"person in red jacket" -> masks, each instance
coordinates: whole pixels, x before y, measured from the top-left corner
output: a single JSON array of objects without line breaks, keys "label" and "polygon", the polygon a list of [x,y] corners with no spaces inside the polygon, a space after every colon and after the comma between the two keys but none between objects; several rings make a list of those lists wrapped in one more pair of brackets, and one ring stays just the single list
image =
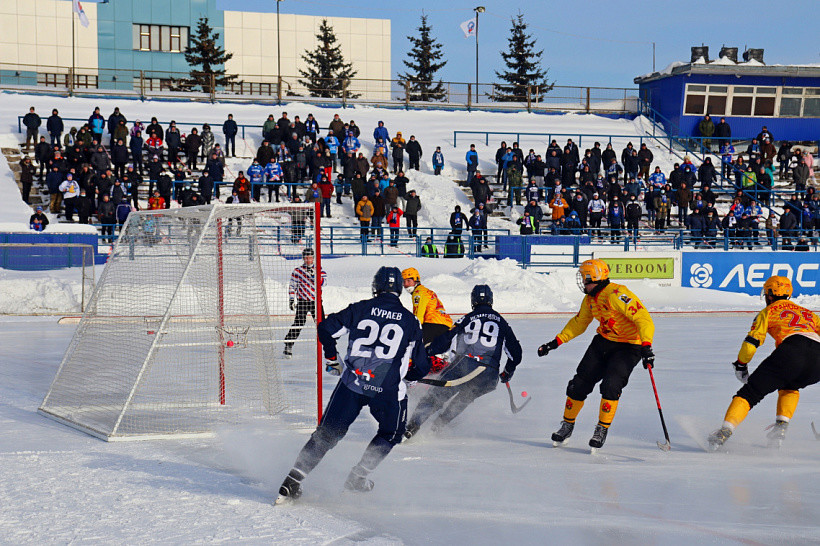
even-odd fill
[{"label": "person in red jacket", "polygon": [[386,218],[390,229],[390,246],[397,247],[398,245],[399,234],[401,225],[400,223],[403,212],[397,205],[393,205]]},{"label": "person in red jacket", "polygon": [[322,217],[326,216],[329,218],[331,217],[330,206],[332,196],[335,188],[327,176],[323,175],[319,182],[319,188],[321,191],[321,202],[320,209]]}]

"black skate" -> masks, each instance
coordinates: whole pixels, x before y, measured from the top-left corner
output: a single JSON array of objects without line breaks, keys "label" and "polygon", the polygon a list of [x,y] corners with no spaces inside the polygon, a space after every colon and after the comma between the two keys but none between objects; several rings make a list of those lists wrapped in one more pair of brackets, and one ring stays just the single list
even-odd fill
[{"label": "black skate", "polygon": [[708,438],[708,443],[711,450],[716,450],[722,446],[728,439],[733,434],[732,430],[728,427],[724,426],[719,429],[713,432]]},{"label": "black skate", "polygon": [[780,448],[785,437],[789,422],[787,421],[777,420],[776,423],[767,428],[771,430],[767,434],[769,448]]},{"label": "black skate", "polygon": [[363,468],[358,465],[353,468],[344,484],[344,488],[347,490],[359,492],[368,492],[372,490],[374,486],[374,482],[366,477],[368,472]]},{"label": "black skate", "polygon": [[280,487],[278,496],[274,503],[276,505],[280,505],[289,502],[291,502],[301,497],[302,493],[301,482],[306,475],[299,470],[294,468],[288,474]]},{"label": "black skate", "polygon": [[411,438],[417,433],[420,427],[419,425],[415,423],[411,423],[406,426],[406,429],[404,433],[404,438],[409,440]]},{"label": "black skate", "polygon": [[592,437],[589,441],[589,445],[592,449],[593,454],[597,449],[602,447],[605,442],[608,432],[608,428],[600,424],[597,424]]},{"label": "black skate", "polygon": [[284,350],[283,351],[283,358],[287,359],[291,359],[293,355],[292,354],[292,348],[289,346],[285,346]]},{"label": "black skate", "polygon": [[551,439],[553,442],[553,446],[556,447],[564,443],[572,434],[574,427],[574,423],[570,423],[562,420],[559,430],[551,435]]}]

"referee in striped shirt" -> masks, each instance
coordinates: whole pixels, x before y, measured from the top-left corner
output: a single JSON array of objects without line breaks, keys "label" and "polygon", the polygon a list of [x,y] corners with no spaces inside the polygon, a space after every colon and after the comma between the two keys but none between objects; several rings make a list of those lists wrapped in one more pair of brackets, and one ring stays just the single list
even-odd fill
[{"label": "referee in striped shirt", "polygon": [[[315,255],[312,248],[305,248],[302,253],[304,263],[293,271],[289,285],[289,299],[290,309],[295,311],[295,319],[285,337],[285,346],[283,354],[286,358],[292,358],[292,349],[294,342],[299,336],[302,328],[306,322],[308,312],[316,322],[315,304],[316,300],[316,282],[314,266]],[[323,287],[326,278],[326,273],[321,270],[321,283]],[[321,317],[324,321],[324,310]]]}]

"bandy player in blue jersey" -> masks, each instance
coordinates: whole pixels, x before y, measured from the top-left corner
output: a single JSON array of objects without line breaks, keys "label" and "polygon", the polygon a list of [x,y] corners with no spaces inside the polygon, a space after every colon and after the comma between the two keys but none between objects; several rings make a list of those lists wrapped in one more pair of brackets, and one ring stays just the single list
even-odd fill
[{"label": "bandy player in blue jersey", "polygon": [[[318,327],[318,335],[323,347],[328,372],[342,375],[331,396],[319,425],[303,448],[280,488],[276,504],[299,498],[302,492],[301,482],[345,434],[362,409],[367,406],[379,425],[377,433],[366,449],[360,461],[352,469],[345,483],[346,490],[370,491],[374,484],[367,477],[400,441],[405,430],[407,407],[406,385],[403,380],[414,381],[422,378],[429,372],[430,364],[422,340],[421,327],[412,312],[403,307],[399,299],[402,289],[402,272],[396,267],[381,267],[374,277],[372,285],[374,298],[355,303],[340,312],[329,315]],[[348,333],[348,347],[344,363],[338,359],[336,340]]]},{"label": "bandy player in blue jersey", "polygon": [[[431,389],[419,402],[406,427],[405,437],[409,439],[431,415],[441,410],[433,425],[434,430],[440,429],[449,423],[477,398],[496,389],[499,381],[509,382],[522,358],[522,347],[506,320],[492,308],[494,294],[488,285],[476,285],[471,292],[472,311],[457,321],[453,328],[434,339],[427,349],[430,355],[440,354],[452,348],[454,353],[453,361],[442,373],[440,379],[451,380],[468,375],[480,366],[486,367],[479,375],[465,383],[452,388]],[[503,369],[500,362],[505,355],[506,361]]]}]

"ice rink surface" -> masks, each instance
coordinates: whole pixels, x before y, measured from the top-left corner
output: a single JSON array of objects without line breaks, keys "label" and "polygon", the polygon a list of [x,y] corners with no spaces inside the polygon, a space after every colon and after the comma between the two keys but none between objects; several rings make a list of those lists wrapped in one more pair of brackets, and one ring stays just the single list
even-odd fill
[{"label": "ice rink surface", "polygon": [[[767,449],[764,428],[774,421],[775,395],[755,407],[721,452],[707,453],[702,448],[707,434],[720,425],[726,407],[739,386],[730,365],[754,315],[743,313],[735,315],[656,314],[656,379],[673,450],[665,454],[655,445],[663,436],[648,374],[640,365],[634,371],[603,449],[591,456],[586,445],[597,419],[598,392],[589,398],[567,447],[553,448],[547,437],[561,421],[565,387],[592,336],[591,330],[542,359],[535,357],[536,346],[557,333],[567,318],[512,319],[510,323],[522,342],[526,356],[512,382],[519,403],[524,389],[533,400],[520,414],[512,415],[504,386],[474,403],[446,433],[432,434],[426,426],[412,441],[399,445],[374,473],[375,489],[369,494],[347,494],[341,489],[345,476],[375,432],[375,420],[364,415],[304,483],[305,495],[299,504],[273,508],[269,503],[307,436],[262,420],[218,433],[215,438],[108,444],[46,419],[36,413],[74,330],[51,319],[5,318],[0,323],[0,419],[4,432],[0,441],[1,543],[133,544],[137,542],[291,544],[403,543],[408,544],[814,544],[820,543],[820,446],[809,425],[820,420],[820,385],[806,389],[781,450]],[[752,370],[774,347],[770,338],[752,362]],[[423,387],[411,390],[411,406]],[[326,392],[336,383],[328,376]]]}]

